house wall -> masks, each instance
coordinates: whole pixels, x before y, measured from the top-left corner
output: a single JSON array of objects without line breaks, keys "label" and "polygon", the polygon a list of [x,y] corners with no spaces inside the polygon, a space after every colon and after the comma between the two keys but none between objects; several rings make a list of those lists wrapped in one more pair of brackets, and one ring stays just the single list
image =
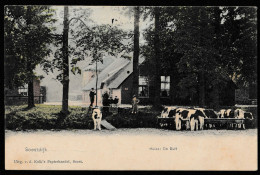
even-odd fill
[{"label": "house wall", "polygon": [[33,81],[34,91],[34,96],[40,96],[40,80],[35,80]]},{"label": "house wall", "polygon": [[[5,104],[10,105],[18,105],[27,104],[28,96],[23,96],[19,97],[6,97],[5,100]],[[39,103],[43,103],[43,99],[36,96],[41,96],[40,80],[38,80],[34,79],[33,82],[34,97],[34,101],[37,105]],[[5,95],[12,96],[20,96],[17,89],[13,90],[6,90]],[[25,91],[28,92],[28,89]]]},{"label": "house wall", "polygon": [[235,100],[237,104],[238,102],[238,104],[242,102],[242,103],[248,101],[249,97],[249,95],[248,88],[244,88],[242,89],[241,87],[240,89],[236,89],[235,92]]},{"label": "house wall", "polygon": [[132,80],[133,78],[132,73],[121,85],[120,87],[121,91],[121,104],[131,104],[132,96]]},{"label": "house wall", "polygon": [[[33,84],[34,92],[34,96],[40,96],[41,95],[40,88],[40,80],[35,80],[34,78]],[[34,99],[35,103],[42,103],[43,99],[38,97],[35,97]]]},{"label": "house wall", "polygon": [[82,77],[83,75],[82,80],[82,87],[86,86],[86,85],[93,77],[94,75],[95,77],[95,72],[91,71],[84,71]]}]

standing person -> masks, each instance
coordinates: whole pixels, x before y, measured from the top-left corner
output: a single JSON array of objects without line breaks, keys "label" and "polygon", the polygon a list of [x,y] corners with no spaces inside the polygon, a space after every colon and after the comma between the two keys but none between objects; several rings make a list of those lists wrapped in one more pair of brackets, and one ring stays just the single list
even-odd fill
[{"label": "standing person", "polygon": [[113,99],[111,95],[109,98],[109,104],[111,108],[113,104]]},{"label": "standing person", "polygon": [[90,104],[91,102],[90,106],[92,107],[94,102],[94,98],[96,94],[93,87],[92,89],[91,87],[91,90],[89,94],[90,100]]},{"label": "standing person", "polygon": [[103,118],[105,118],[109,112],[109,96],[107,92],[107,90],[103,95],[103,103],[102,101],[103,105],[103,114],[104,112]]},{"label": "standing person", "polygon": [[116,96],[115,95],[114,102],[115,106],[117,107],[118,101],[119,103],[119,98]]},{"label": "standing person", "polygon": [[137,113],[138,106],[136,105],[141,101],[135,97],[137,96],[135,95],[134,94],[132,101],[132,113],[135,114]]}]

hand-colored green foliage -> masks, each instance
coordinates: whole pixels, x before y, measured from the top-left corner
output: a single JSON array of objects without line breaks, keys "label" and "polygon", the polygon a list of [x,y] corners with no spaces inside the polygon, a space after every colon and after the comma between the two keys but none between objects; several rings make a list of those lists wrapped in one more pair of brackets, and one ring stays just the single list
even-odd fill
[{"label": "hand-colored green foliage", "polygon": [[[87,109],[82,107],[72,106],[69,107],[69,114],[60,124],[58,119],[63,116],[60,112],[61,106],[43,105],[36,105],[36,108],[27,109],[26,106],[5,106],[5,113],[6,129],[15,130],[38,129],[93,129],[93,123],[91,115],[86,115]],[[159,114],[159,112],[153,111],[149,111],[149,113],[147,109],[143,109],[134,116],[129,109],[122,113],[112,113],[108,116],[105,119],[117,128],[127,128],[150,127],[156,127],[156,118]]]}]

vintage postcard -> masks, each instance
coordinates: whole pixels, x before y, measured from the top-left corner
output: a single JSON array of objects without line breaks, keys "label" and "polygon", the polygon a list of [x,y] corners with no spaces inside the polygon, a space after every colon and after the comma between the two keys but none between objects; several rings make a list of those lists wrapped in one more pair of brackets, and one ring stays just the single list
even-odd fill
[{"label": "vintage postcard", "polygon": [[257,135],[258,131],[257,96],[257,6],[203,6],[199,7],[175,6],[63,6],[26,5],[6,5],[4,9],[4,61],[5,77],[4,81],[5,103],[5,170],[155,170],[258,171]]}]

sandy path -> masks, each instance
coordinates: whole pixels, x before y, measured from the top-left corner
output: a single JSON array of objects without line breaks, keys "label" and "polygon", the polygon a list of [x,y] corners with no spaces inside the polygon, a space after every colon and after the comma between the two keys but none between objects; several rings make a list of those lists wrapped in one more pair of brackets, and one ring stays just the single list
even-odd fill
[{"label": "sandy path", "polygon": [[[209,130],[190,132],[192,131],[173,131],[158,129],[138,128],[140,129],[119,129],[115,131],[101,130],[103,131],[81,130],[41,131],[43,130],[18,132],[10,131],[6,131],[6,169],[62,169],[66,170],[70,169],[81,170],[256,170],[257,166],[257,129],[239,130]],[[26,148],[44,148],[48,151],[42,152],[38,152],[26,151]],[[52,163],[47,160],[68,160],[67,163]],[[14,163],[14,160],[22,161],[22,163]],[[25,163],[25,161],[29,162],[31,159],[32,163]]]}]

